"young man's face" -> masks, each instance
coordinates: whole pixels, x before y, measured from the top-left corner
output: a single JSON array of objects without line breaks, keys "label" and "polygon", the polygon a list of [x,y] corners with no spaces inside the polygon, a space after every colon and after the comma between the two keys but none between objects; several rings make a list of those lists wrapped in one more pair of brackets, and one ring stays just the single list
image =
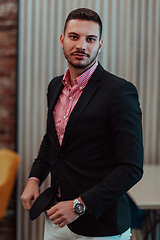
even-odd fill
[{"label": "young man's face", "polygon": [[92,21],[81,20],[77,19],[73,19],[68,22],[65,33],[65,35],[61,34],[60,41],[61,46],[64,52],[64,55],[68,62],[69,66],[85,70],[89,68],[94,62],[99,52],[101,51],[103,43],[103,39],[99,39],[99,25],[96,23]]}]

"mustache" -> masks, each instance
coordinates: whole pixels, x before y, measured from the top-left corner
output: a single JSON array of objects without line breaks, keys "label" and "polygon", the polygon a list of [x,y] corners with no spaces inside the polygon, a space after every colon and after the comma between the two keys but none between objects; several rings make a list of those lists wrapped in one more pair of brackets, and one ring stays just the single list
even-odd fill
[{"label": "mustache", "polygon": [[71,55],[78,54],[83,54],[87,56],[88,58],[89,56],[85,51],[81,50],[78,50],[72,53],[71,54]]}]

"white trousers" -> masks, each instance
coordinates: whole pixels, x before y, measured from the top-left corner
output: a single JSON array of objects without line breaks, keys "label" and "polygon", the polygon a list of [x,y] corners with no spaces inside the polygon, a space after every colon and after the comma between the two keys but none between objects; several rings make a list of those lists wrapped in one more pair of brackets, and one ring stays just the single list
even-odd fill
[{"label": "white trousers", "polygon": [[44,240],[130,240],[132,234],[131,233],[130,229],[129,229],[125,232],[122,234],[114,236],[100,237],[87,237],[79,235],[78,235],[74,233],[66,226],[62,228],[61,228],[57,225],[55,225],[52,221],[51,222],[47,216],[45,219]]}]

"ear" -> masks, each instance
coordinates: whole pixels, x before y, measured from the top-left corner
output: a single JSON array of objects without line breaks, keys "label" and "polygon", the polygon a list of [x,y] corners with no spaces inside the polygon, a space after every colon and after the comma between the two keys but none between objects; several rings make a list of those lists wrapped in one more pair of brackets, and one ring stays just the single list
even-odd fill
[{"label": "ear", "polygon": [[103,38],[101,38],[99,44],[99,52],[101,52],[103,45]]},{"label": "ear", "polygon": [[60,36],[60,44],[63,50],[63,48],[64,36],[62,33]]}]

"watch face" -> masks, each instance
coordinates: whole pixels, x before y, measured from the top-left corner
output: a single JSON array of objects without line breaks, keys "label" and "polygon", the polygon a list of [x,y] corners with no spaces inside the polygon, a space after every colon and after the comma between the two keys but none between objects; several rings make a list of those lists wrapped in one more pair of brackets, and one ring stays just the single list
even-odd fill
[{"label": "watch face", "polygon": [[83,204],[81,203],[76,203],[74,209],[74,211],[80,215],[81,215],[85,212],[85,208]]}]

